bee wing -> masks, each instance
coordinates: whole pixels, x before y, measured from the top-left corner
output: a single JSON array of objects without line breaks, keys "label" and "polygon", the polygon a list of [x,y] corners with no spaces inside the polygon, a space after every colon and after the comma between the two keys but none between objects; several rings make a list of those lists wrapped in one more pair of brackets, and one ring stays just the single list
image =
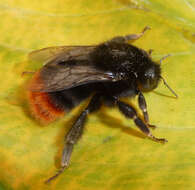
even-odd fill
[{"label": "bee wing", "polygon": [[94,64],[90,63],[90,56],[89,58],[90,53],[94,48],[96,46],[77,46],[73,47],[66,51],[65,49],[44,61],[48,64],[45,65],[35,74],[33,82],[30,85],[29,89],[32,91],[47,92],[51,92],[63,90],[90,83],[108,81],[114,82],[121,79],[114,74],[110,72],[106,72],[102,70],[97,69]]},{"label": "bee wing", "polygon": [[92,66],[88,65],[78,65],[70,66],[68,65],[61,67],[51,65],[43,68],[35,74],[35,77],[39,79],[37,80],[32,80],[36,82],[32,82],[30,86],[30,90],[32,91],[45,92],[53,92],[63,90],[90,83],[108,81],[114,81],[112,82],[119,80],[113,73],[109,72],[98,71],[97,69]]},{"label": "bee wing", "polygon": [[57,57],[61,54],[62,54],[72,51],[70,50],[80,49],[81,47],[85,49],[85,47],[95,47],[93,46],[52,46],[54,47],[49,47],[38,50],[32,51],[32,52],[28,54],[28,59],[29,61],[43,63],[44,65],[46,64]]}]

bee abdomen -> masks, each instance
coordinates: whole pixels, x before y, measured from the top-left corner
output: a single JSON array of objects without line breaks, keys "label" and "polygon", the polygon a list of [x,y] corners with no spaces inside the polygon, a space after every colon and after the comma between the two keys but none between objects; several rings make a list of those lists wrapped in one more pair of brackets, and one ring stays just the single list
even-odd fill
[{"label": "bee abdomen", "polygon": [[54,121],[58,118],[64,115],[65,113],[64,109],[60,108],[56,106],[55,105],[51,100],[48,93],[42,92],[29,92],[28,99],[29,97],[29,102],[31,109],[32,115],[37,119],[41,121],[39,122],[46,124]]},{"label": "bee abdomen", "polygon": [[[30,105],[31,112],[34,117],[41,122],[41,123],[46,124],[50,123],[54,121],[65,114],[65,111],[63,107],[58,107],[60,106],[56,105],[49,93],[45,92],[38,92],[30,91],[29,89],[28,95],[29,107]],[[41,82],[39,75],[39,73],[35,73],[35,74],[32,79],[31,84],[32,85],[36,85],[36,82],[39,86]]]}]

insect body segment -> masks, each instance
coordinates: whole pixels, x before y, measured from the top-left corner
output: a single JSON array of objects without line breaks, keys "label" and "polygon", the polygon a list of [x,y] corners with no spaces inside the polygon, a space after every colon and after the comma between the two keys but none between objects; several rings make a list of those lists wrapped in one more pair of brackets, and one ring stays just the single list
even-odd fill
[{"label": "insect body segment", "polygon": [[[64,115],[64,113],[65,113],[63,108],[56,105],[53,103],[51,98],[49,94],[45,92],[38,92],[28,91],[28,97],[31,110],[34,117],[38,119],[41,123],[46,124],[47,124],[54,121],[58,118]],[[39,84],[39,85],[43,85],[41,80],[39,71],[35,73],[31,82],[32,85]]]},{"label": "insect body segment", "polygon": [[[160,65],[152,60],[150,56],[151,51],[147,52],[139,48],[127,43],[127,41],[136,40],[142,36],[148,28],[147,26],[140,34],[129,35],[122,37],[116,37],[104,43],[94,46],[78,46],[46,48],[39,51],[32,52],[30,55],[34,60],[43,60],[44,65],[34,76],[29,87],[29,99],[34,115],[39,119],[50,122],[56,119],[73,108],[78,105],[84,100],[91,97],[89,104],[77,118],[72,126],[65,139],[65,144],[62,157],[61,169],[53,176],[45,182],[49,182],[55,178],[67,168],[70,162],[70,158],[75,144],[77,143],[83,132],[85,122],[89,114],[98,110],[103,102],[108,106],[115,105],[127,118],[132,119],[137,127],[148,137],[158,142],[164,143],[167,140],[154,137],[151,133],[149,127],[155,128],[154,125],[149,124],[149,119],[146,102],[142,92],[151,91],[157,87],[161,78],[161,72]],[[145,119],[141,119],[134,108],[120,100],[121,97],[134,97],[138,94],[138,100],[139,106]],[[38,58],[43,55],[46,57]]]}]

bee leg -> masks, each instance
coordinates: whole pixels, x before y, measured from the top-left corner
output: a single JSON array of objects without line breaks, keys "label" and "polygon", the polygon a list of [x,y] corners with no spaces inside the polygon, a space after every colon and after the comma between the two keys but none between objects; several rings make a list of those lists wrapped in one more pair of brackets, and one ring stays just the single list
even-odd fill
[{"label": "bee leg", "polygon": [[163,143],[167,142],[167,140],[163,138],[157,138],[151,134],[151,133],[148,127],[147,126],[138,116],[135,109],[131,106],[123,102],[119,101],[116,102],[118,106],[120,111],[128,118],[130,118],[134,120],[134,122],[139,129],[148,137],[153,140],[157,142]]},{"label": "bee leg", "polygon": [[155,51],[153,49],[149,49],[148,51],[148,55],[151,56],[153,51]]},{"label": "bee leg", "polygon": [[122,43],[132,42],[136,40],[137,40],[142,37],[147,30],[152,29],[148,26],[146,26],[142,31],[141,33],[137,34],[131,34],[124,36],[119,36],[112,39],[110,40],[112,41]]},{"label": "bee leg", "polygon": [[99,94],[95,94],[90,101],[90,102],[87,107],[83,110],[74,123],[72,127],[68,133],[65,139],[65,144],[62,155],[61,167],[57,173],[44,182],[47,183],[48,183],[60,175],[69,165],[70,159],[73,149],[74,145],[77,143],[81,136],[83,132],[85,122],[88,114],[97,110],[98,110],[101,104],[101,95]]},{"label": "bee leg", "polygon": [[36,72],[32,71],[23,71],[21,75],[22,76],[26,75],[27,74],[34,74]]},{"label": "bee leg", "polygon": [[138,100],[139,106],[142,111],[144,118],[144,120],[148,126],[149,127],[154,129],[157,127],[154,125],[149,124],[149,118],[147,110],[147,105],[144,97],[142,93],[140,91],[138,94]]}]

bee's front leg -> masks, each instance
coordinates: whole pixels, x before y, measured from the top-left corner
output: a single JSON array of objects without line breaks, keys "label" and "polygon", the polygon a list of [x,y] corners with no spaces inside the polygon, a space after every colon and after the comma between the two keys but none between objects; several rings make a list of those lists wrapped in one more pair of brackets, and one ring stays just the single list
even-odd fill
[{"label": "bee's front leg", "polygon": [[148,126],[149,127],[154,129],[157,127],[154,125],[149,124],[149,118],[148,114],[146,101],[142,93],[140,91],[138,94],[138,100],[139,106],[143,114],[144,118],[144,120]]},{"label": "bee's front leg", "polygon": [[134,120],[134,122],[139,129],[148,137],[153,140],[157,142],[164,143],[168,142],[167,141],[166,139],[162,138],[157,138],[154,136],[152,134],[147,126],[142,120],[142,119],[138,117],[138,114],[137,114],[135,109],[131,106],[121,101],[117,101],[117,105],[119,109],[126,117]]}]

